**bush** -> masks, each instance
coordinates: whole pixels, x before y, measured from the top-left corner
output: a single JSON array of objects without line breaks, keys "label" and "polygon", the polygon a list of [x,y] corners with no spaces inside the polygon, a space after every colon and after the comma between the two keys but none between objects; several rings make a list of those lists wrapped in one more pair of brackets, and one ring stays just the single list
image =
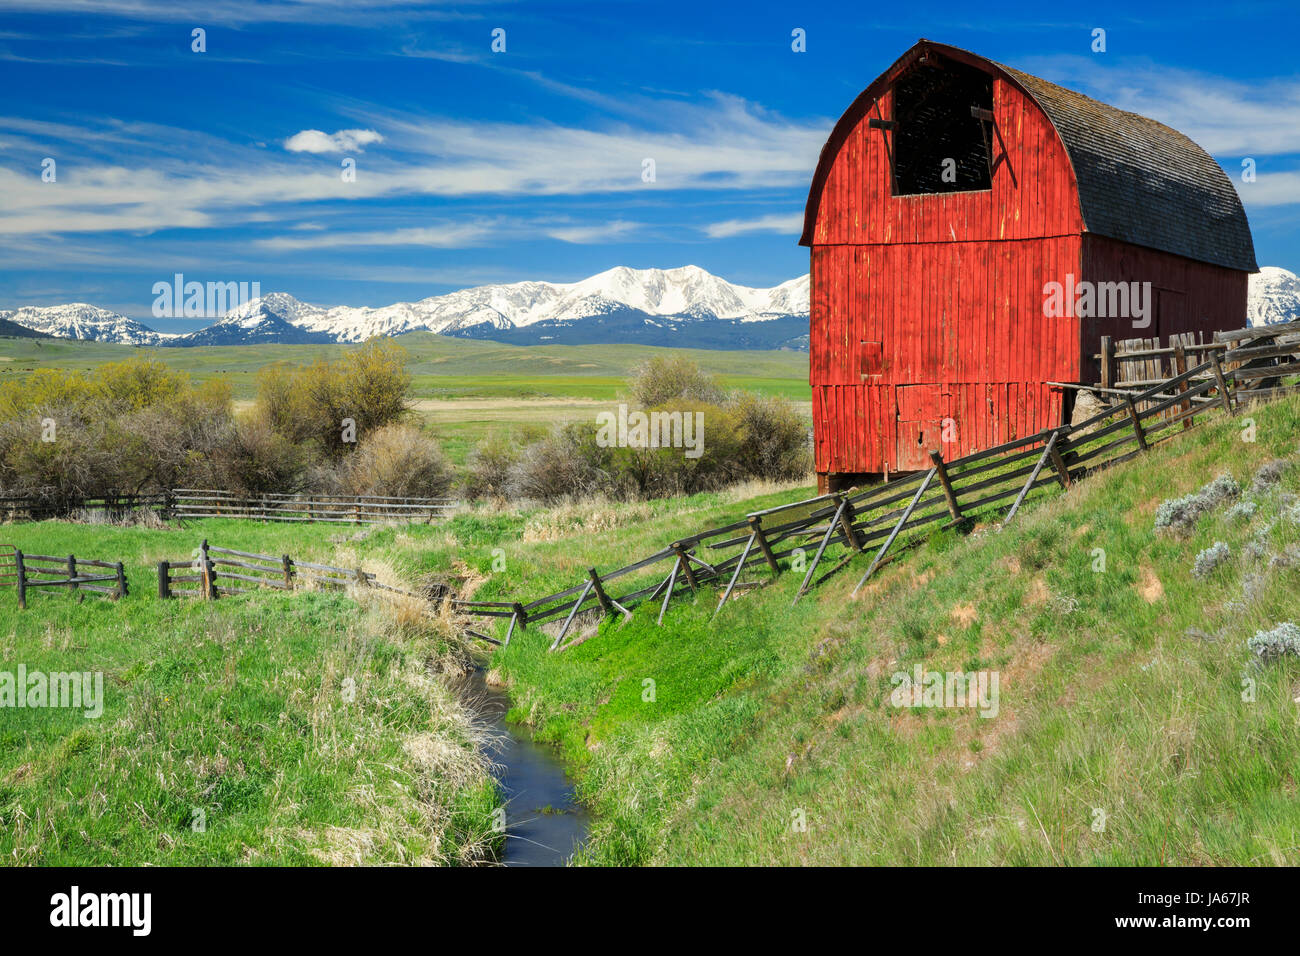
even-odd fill
[{"label": "bush", "polygon": [[808,474],[811,466],[809,450],[809,429],[789,401],[781,397],[764,397],[749,393],[740,393],[733,405],[737,423],[739,443],[738,456],[740,468],[747,476],[773,480],[787,480],[800,478]]},{"label": "bush", "polygon": [[656,357],[636,367],[629,381],[629,387],[633,400],[644,409],[654,408],[676,401],[683,401],[719,405],[723,402],[724,394],[714,378],[701,370],[695,362],[681,357],[666,358]]},{"label": "bush", "polygon": [[462,487],[465,496],[474,499],[490,498],[499,500],[506,499],[511,470],[520,459],[520,443],[500,435],[492,435],[480,443],[469,455]]},{"label": "bush", "polygon": [[608,477],[598,466],[606,456],[595,443],[595,424],[583,422],[558,428],[550,435],[526,447],[510,469],[506,489],[509,497],[551,504],[571,498],[580,498],[606,490]]},{"label": "bush", "polygon": [[1285,656],[1300,656],[1300,626],[1290,622],[1284,622],[1276,625],[1273,629],[1258,632],[1247,641],[1247,645],[1251,652],[1265,662]]},{"label": "bush", "polygon": [[1240,485],[1228,475],[1221,475],[1205,485],[1198,492],[1163,502],[1158,507],[1155,515],[1154,524],[1156,530],[1168,530],[1179,533],[1188,531],[1195,525],[1200,516],[1212,510],[1222,502],[1240,495]]},{"label": "bush", "polygon": [[1216,541],[1211,547],[1203,550],[1197,554],[1192,571],[1193,576],[1203,579],[1230,558],[1230,549],[1225,543]]},{"label": "bush", "polygon": [[347,460],[342,469],[343,484],[349,494],[397,497],[445,497],[450,490],[453,478],[452,469],[436,441],[414,426],[393,423],[386,425],[368,434]]}]

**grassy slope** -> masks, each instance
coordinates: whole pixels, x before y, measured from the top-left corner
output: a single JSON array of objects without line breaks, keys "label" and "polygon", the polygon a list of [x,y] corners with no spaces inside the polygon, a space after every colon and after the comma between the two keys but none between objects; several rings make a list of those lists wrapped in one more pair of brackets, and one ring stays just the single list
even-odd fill
[{"label": "grassy slope", "polygon": [[[0,709],[0,860],[28,864],[400,863],[473,861],[488,851],[491,812],[498,799],[465,711],[429,666],[451,651],[435,632],[414,626],[381,604],[366,610],[344,594],[321,592],[233,596],[214,603],[157,600],[153,568],[159,558],[180,559],[205,535],[223,546],[324,559],[346,550],[327,541],[338,529],[209,521],[181,530],[121,529],[50,522],[4,527],[2,540],[33,552],[124,560],[133,592],[119,604],[89,595],[80,605],[61,589],[30,592],[28,611],[17,611],[11,591],[0,593],[0,670],[103,671],[106,709],[97,721],[68,710]],[[193,830],[196,807],[206,814],[206,831]],[[344,678],[355,680],[355,700],[345,700]]]},{"label": "grassy slope", "polygon": [[[1255,466],[1279,454],[1297,462],[1300,399],[1251,411],[1259,432],[1255,444],[1240,440],[1241,419],[1222,421],[1176,438],[1148,457],[1087,479],[1069,494],[1029,507],[1005,533],[936,534],[920,551],[885,569],[855,601],[848,594],[866,558],[791,608],[796,575],[732,603],[711,625],[709,598],[672,608],[661,630],[645,608],[627,625],[606,621],[597,637],[559,656],[545,653],[546,639],[531,633],[495,657],[518,702],[516,714],[560,745],[581,776],[581,790],[601,816],[589,856],[598,862],[817,863],[1296,863],[1300,745],[1295,660],[1255,669],[1243,642],[1257,630],[1294,617],[1297,570],[1244,560],[1239,547],[1271,519],[1270,551],[1300,542],[1300,524],[1279,516],[1277,496],[1261,496],[1259,516],[1232,524],[1217,511],[1185,541],[1152,532],[1155,506],[1227,470],[1248,485]],[[918,663],[932,670],[997,669],[1002,707],[993,720],[963,710],[893,708],[890,675]],[[576,580],[591,553],[589,536],[520,546],[506,574],[527,595]],[[1201,584],[1189,575],[1194,556],[1217,539],[1232,545],[1233,560]],[[653,549],[704,515],[619,539],[623,557]],[[1240,614],[1228,608],[1250,573],[1262,575]],[[1242,702],[1243,675],[1257,681],[1257,702]],[[1300,491],[1300,467],[1282,480],[1289,493]],[[1106,571],[1094,572],[1095,548],[1106,550]],[[1209,641],[1186,635],[1189,626],[1213,635]],[[797,812],[807,819],[806,833],[791,826]],[[494,580],[492,590],[507,593],[512,582]]]}]

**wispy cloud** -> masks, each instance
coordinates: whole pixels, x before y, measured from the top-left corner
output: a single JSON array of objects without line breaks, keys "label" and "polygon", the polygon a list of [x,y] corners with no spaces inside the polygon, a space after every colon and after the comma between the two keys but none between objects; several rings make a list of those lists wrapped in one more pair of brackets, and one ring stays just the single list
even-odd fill
[{"label": "wispy cloud", "polygon": [[751,233],[781,233],[798,234],[803,228],[803,214],[772,214],[750,219],[733,219],[709,224],[703,228],[710,238],[724,238]]},{"label": "wispy cloud", "polygon": [[[13,130],[38,155],[59,156],[57,137],[68,151],[84,155],[84,146],[111,138],[138,156],[108,164],[83,161],[60,174],[57,184],[41,182],[38,169],[0,168],[0,189],[7,201],[0,219],[0,234],[53,233],[207,227],[255,221],[280,208],[314,203],[404,197],[456,197],[577,196],[617,193],[657,196],[676,190],[752,190],[802,188],[825,136],[830,120],[788,120],[738,97],[714,93],[699,103],[666,102],[654,127],[618,122],[597,129],[546,123],[482,123],[366,108],[375,128],[344,129],[332,135],[306,130],[289,137],[299,151],[286,155],[185,130],[102,121],[85,128],[0,119],[0,135]],[[359,161],[355,181],[344,181],[333,161],[323,162],[316,155],[383,139],[386,154]],[[655,181],[644,180],[645,159],[655,161]],[[580,242],[581,232],[555,237]]]}]

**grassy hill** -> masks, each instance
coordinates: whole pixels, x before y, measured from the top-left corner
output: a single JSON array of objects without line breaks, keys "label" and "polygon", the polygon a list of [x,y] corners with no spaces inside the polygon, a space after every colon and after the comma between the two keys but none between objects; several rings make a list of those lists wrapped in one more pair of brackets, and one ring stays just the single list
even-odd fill
[{"label": "grassy hill", "polygon": [[[867,558],[791,607],[797,574],[735,601],[711,622],[716,595],[671,608],[661,629],[645,607],[626,625],[607,620],[596,637],[558,656],[538,634],[516,642],[493,659],[517,701],[515,714],[563,749],[599,819],[589,858],[599,863],[1267,864],[1300,862],[1296,789],[1300,774],[1300,662],[1292,657],[1257,667],[1245,642],[1257,632],[1300,617],[1294,599],[1299,582],[1300,398],[1249,411],[1258,441],[1242,441],[1243,418],[1211,424],[1030,508],[1003,533],[987,527],[967,538],[944,532],[876,577],[856,600],[848,595]],[[616,529],[597,554],[584,532],[511,547],[511,584],[531,594],[577,580],[586,565],[647,551],[713,516],[698,513],[652,530],[640,523]],[[1247,495],[1258,510],[1248,518],[1224,508],[1204,517],[1185,540],[1153,530],[1156,506],[1226,471],[1248,488],[1258,466],[1281,455],[1292,464],[1274,490]],[[996,717],[980,717],[973,709],[893,707],[893,675],[919,664],[929,671],[998,671],[1001,697]],[[1229,545],[1231,559],[1202,581],[1191,574],[1198,554],[1217,540]]]},{"label": "grassy hill", "polygon": [[[515,699],[514,717],[560,748],[597,820],[585,859],[596,863],[1267,864],[1300,862],[1295,833],[1300,823],[1300,659],[1258,660],[1246,643],[1255,634],[1295,620],[1300,561],[1300,396],[1205,424],[1132,461],[1030,502],[1007,530],[996,532],[990,512],[970,535],[938,532],[849,597],[866,556],[792,606],[797,573],[743,595],[712,619],[716,592],[672,604],[661,629],[648,606],[560,655],[547,653],[550,636],[532,627],[487,662]],[[474,829],[494,801],[476,762],[430,763],[429,754],[472,754],[472,738],[427,662],[445,653],[445,638],[408,632],[334,594],[246,595],[203,606],[158,603],[149,592],[151,561],[185,554],[202,535],[226,546],[380,569],[394,581],[451,580],[480,600],[535,597],[575,584],[590,566],[618,566],[685,533],[811,493],[809,488],[750,487],[671,501],[464,512],[444,525],[345,530],[211,521],[186,529],[143,531],[45,523],[5,528],[6,540],[47,552],[128,557],[137,591],[121,605],[42,593],[23,614],[0,592],[5,659],[102,666],[112,677],[111,714],[99,722],[0,709],[0,854],[39,861],[240,861],[472,859],[485,838]],[[986,718],[973,708],[894,706],[895,673],[924,670],[998,673],[997,713]],[[1227,472],[1242,485],[1241,497],[1204,514],[1185,537],[1154,529],[1157,507]],[[374,690],[357,712],[333,705],[326,689],[354,671]],[[184,821],[207,793],[225,808],[205,835],[190,835]],[[1229,558],[1200,578],[1192,570],[1217,541]],[[1252,490],[1260,466],[1281,457],[1280,481]],[[442,743],[413,749],[408,738],[421,733]]]}]

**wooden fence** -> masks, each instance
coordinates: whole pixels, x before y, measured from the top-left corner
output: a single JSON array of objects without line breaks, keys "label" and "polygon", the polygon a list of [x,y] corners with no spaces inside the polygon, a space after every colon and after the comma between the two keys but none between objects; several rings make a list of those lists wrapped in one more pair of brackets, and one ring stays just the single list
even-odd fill
[{"label": "wooden fence", "polygon": [[[51,587],[65,587],[83,596],[87,592],[105,595],[116,601],[128,593],[128,586],[123,564],[89,559],[77,559],[74,555],[58,556],[26,554],[15,548],[14,555],[15,579],[18,608],[27,608],[27,591],[32,588]],[[111,570],[108,574],[85,573],[86,568]]]},{"label": "wooden fence", "polygon": [[[1000,528],[1013,520],[1030,494],[1054,484],[1066,489],[1088,473],[1134,458],[1191,427],[1215,409],[1234,414],[1238,403],[1272,397],[1285,391],[1280,378],[1300,370],[1295,358],[1300,342],[1288,345],[1282,337],[1300,332],[1300,321],[1284,327],[1219,333],[1214,343],[1176,343],[1169,353],[1182,370],[1143,389],[1123,391],[1120,398],[1083,422],[1049,429],[947,462],[938,450],[930,451],[931,468],[862,490],[852,489],[748,514],[735,522],[687,536],[644,558],[604,573],[590,567],[582,581],[563,591],[527,603],[495,604],[493,616],[509,617],[506,643],[517,628],[564,619],[549,647],[561,651],[585,639],[583,634],[564,643],[580,614],[631,616],[630,608],[644,601],[659,602],[659,624],[673,596],[698,593],[706,583],[721,586],[715,616],[737,590],[760,585],[798,564],[787,559],[813,552],[794,598],[795,602],[861,553],[873,555],[853,591],[857,592],[882,565],[935,529],[960,526],[975,518],[1000,518]],[[824,566],[833,547],[838,551],[834,565]],[[1190,352],[1204,359],[1188,366]],[[483,611],[464,607],[464,614],[483,615]],[[741,580],[757,570],[761,580]],[[1254,343],[1262,339],[1270,345],[1256,349]]]},{"label": "wooden fence", "polygon": [[[510,616],[515,605],[456,600],[447,589],[438,588],[424,595],[379,582],[374,574],[361,568],[342,568],[296,560],[287,555],[267,555],[211,546],[205,538],[190,559],[158,562],[158,598],[165,599],[183,597],[215,600],[223,595],[248,593],[258,588],[292,591],[305,581],[317,586],[336,587],[358,586],[435,603],[448,600],[453,611],[489,616]],[[466,629],[470,635],[495,644],[503,642],[473,629]]]},{"label": "wooden fence", "polygon": [[64,517],[81,512],[99,513],[111,520],[119,520],[137,511],[153,511],[165,515],[170,507],[169,496],[165,494],[111,496],[88,498],[64,495],[52,491],[41,494],[24,496],[0,496],[0,521],[31,521]]},{"label": "wooden fence", "polygon": [[457,503],[455,499],[370,496],[269,494],[246,496],[224,491],[199,489],[173,489],[171,513],[178,518],[249,518],[264,521],[305,522],[372,523],[386,521],[429,522],[450,516]]}]

